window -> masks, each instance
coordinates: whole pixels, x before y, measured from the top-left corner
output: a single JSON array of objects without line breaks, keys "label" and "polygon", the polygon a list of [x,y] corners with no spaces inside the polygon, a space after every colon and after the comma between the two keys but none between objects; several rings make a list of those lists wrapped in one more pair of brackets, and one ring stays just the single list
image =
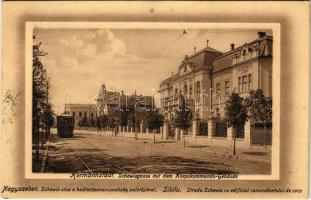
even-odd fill
[{"label": "window", "polygon": [[192,95],[192,86],[190,84],[189,91],[189,95]]},{"label": "window", "polygon": [[239,77],[238,80],[238,91],[241,92],[241,77]]},{"label": "window", "polygon": [[230,89],[229,81],[225,81],[225,95],[229,95]]},{"label": "window", "polygon": [[175,89],[175,95],[179,94],[178,93],[178,89],[176,87]]},{"label": "window", "polygon": [[75,112],[72,112],[73,117],[75,117]]},{"label": "window", "polygon": [[93,117],[93,113],[91,113],[91,117]]},{"label": "window", "polygon": [[87,117],[87,112],[84,112],[84,117]]},{"label": "window", "polygon": [[197,81],[196,86],[196,95],[199,100],[200,96],[200,92],[201,94],[200,87],[200,83],[201,82]]},{"label": "window", "polygon": [[216,94],[219,95],[220,95],[221,89],[221,85],[222,84],[218,83],[216,85]]},{"label": "window", "polygon": [[187,96],[188,90],[188,89],[187,85],[184,85],[184,96]]},{"label": "window", "polygon": [[82,115],[81,111],[80,113],[79,111],[79,117],[83,116]]},{"label": "window", "polygon": [[241,92],[246,92],[251,90],[252,88],[252,78],[251,74],[247,74],[249,75],[243,75],[243,76],[238,78],[238,91]]},{"label": "window", "polygon": [[247,75],[243,75],[245,76],[242,76],[242,92],[246,92],[247,90],[247,86],[248,80],[247,79]]},{"label": "window", "polygon": [[248,90],[252,90],[252,77],[250,73],[248,76]]},{"label": "window", "polygon": [[220,109],[218,108],[216,108],[216,116],[219,120],[220,116]]}]

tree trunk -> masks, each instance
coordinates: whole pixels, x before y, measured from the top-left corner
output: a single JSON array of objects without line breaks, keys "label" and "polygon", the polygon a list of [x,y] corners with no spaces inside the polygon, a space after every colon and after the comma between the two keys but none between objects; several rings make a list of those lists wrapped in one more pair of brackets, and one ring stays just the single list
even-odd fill
[{"label": "tree trunk", "polygon": [[234,125],[232,128],[233,145],[233,155],[237,154],[236,153],[236,135],[237,129]]}]

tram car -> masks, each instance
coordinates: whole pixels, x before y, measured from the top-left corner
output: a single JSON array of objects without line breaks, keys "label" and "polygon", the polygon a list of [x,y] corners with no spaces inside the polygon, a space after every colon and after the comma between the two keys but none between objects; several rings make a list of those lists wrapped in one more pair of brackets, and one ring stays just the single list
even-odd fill
[{"label": "tram car", "polygon": [[73,137],[73,133],[75,121],[73,116],[65,114],[61,114],[63,115],[57,116],[57,132],[59,136],[60,137],[64,138]]}]

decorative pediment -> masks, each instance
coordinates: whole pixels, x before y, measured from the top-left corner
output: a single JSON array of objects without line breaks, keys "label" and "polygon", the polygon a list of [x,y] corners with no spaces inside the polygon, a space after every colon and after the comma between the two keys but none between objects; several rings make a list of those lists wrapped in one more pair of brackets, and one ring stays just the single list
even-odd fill
[{"label": "decorative pediment", "polygon": [[191,63],[185,63],[185,64],[181,66],[179,72],[180,76],[185,75],[183,74],[187,74],[191,72],[192,72],[193,68]]}]

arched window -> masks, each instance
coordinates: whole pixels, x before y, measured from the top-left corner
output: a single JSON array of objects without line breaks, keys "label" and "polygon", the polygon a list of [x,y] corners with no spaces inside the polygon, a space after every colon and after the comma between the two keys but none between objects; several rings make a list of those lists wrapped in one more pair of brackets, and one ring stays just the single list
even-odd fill
[{"label": "arched window", "polygon": [[193,91],[192,90],[192,85],[190,85],[189,88],[189,96],[192,96]]},{"label": "arched window", "polygon": [[184,86],[184,96],[186,97],[188,92],[188,88],[186,84]]},{"label": "arched window", "polygon": [[199,98],[200,98],[201,89],[200,82],[201,81],[197,81],[196,84],[196,97]]}]

